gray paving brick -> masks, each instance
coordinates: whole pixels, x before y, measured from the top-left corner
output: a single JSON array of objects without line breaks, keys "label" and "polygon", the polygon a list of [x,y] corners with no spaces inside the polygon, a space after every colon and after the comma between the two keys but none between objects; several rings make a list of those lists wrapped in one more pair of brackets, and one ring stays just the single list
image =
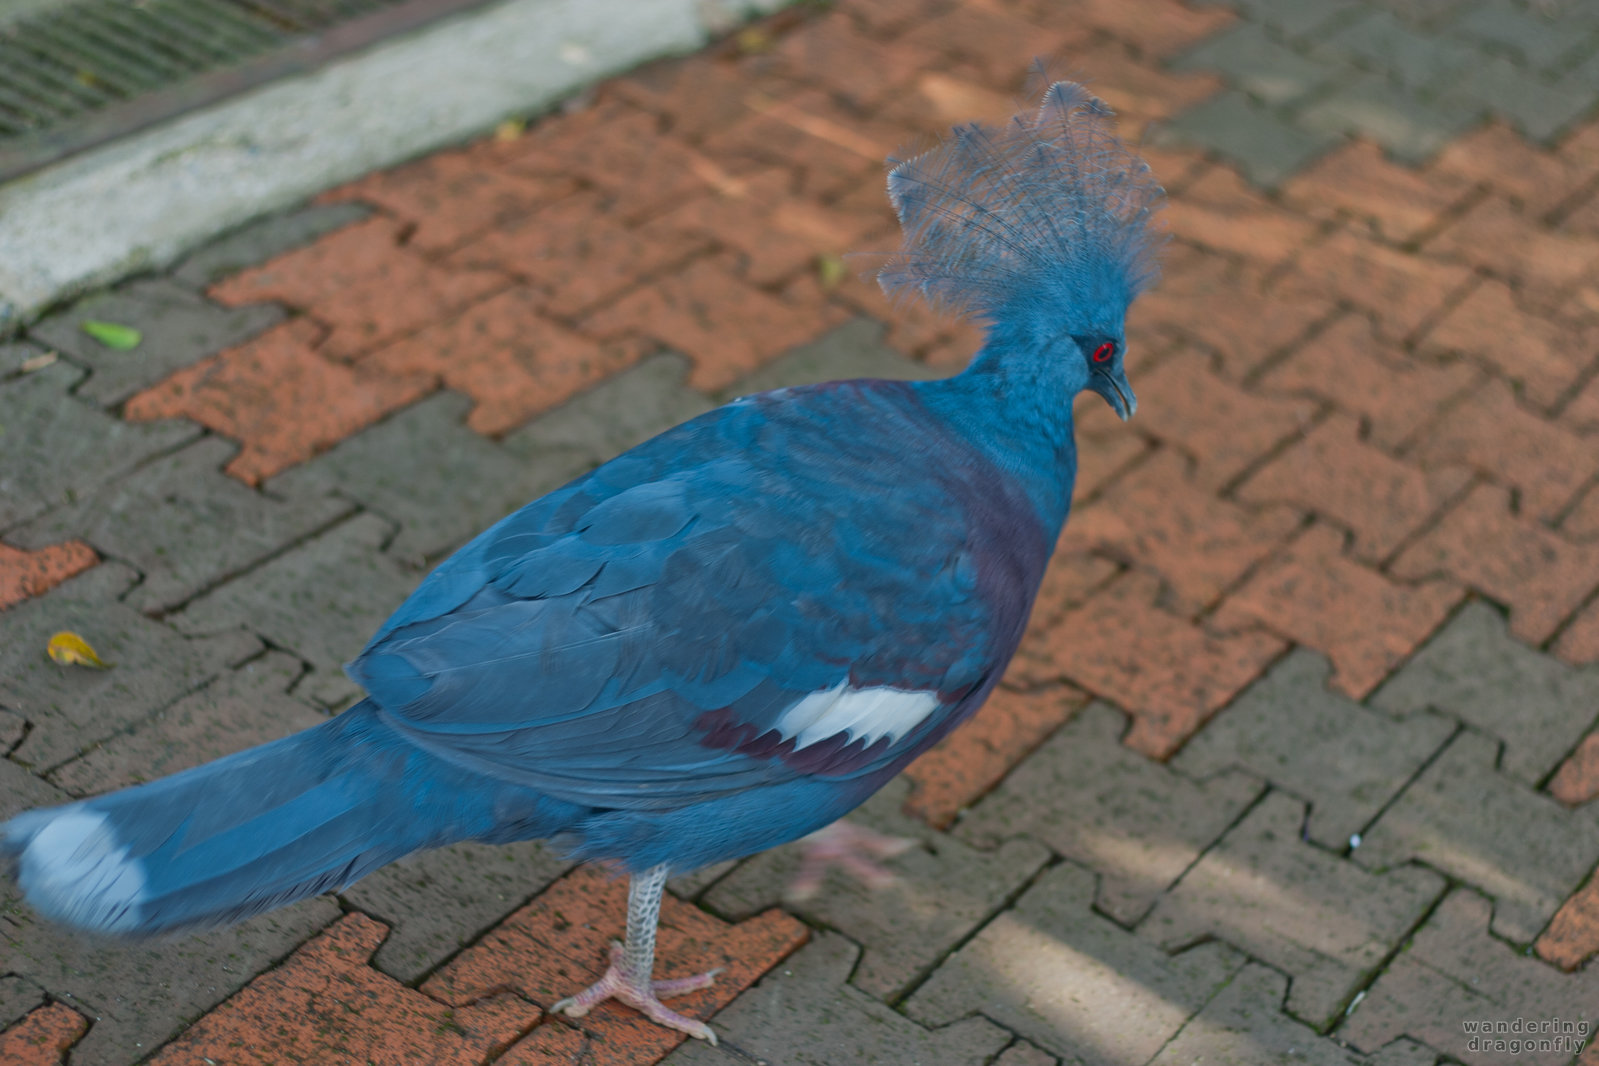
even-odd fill
[{"label": "gray paving brick", "polygon": [[82,1012],[92,1023],[90,1030],[70,1051],[73,1066],[124,1066],[142,1059],[200,1014],[215,1006],[339,915],[339,909],[329,896],[307,900],[230,928],[158,941],[121,943],[64,931],[43,921],[21,901],[8,880],[0,888],[0,946],[7,965],[28,975],[52,996]]},{"label": "gray paving brick", "polygon": [[1573,669],[1510,638],[1504,618],[1490,605],[1477,602],[1468,605],[1373,696],[1371,705],[1395,715],[1410,715],[1430,707],[1460,720],[1505,744],[1500,767],[1505,774],[1529,785],[1537,784],[1556,768],[1599,717],[1599,668]]},{"label": "gray paving brick", "polygon": [[199,427],[186,421],[168,420],[146,424],[122,423],[68,393],[82,378],[84,372],[61,361],[0,385],[0,448],[6,455],[0,467],[0,530],[111,484],[154,454],[174,448],[199,434]]},{"label": "gray paving brick", "polygon": [[25,719],[11,711],[0,707],[0,755],[9,754],[14,747],[19,743],[25,734],[27,726]]},{"label": "gray paving brick", "polygon": [[1172,951],[1212,935],[1293,976],[1288,1008],[1294,1016],[1323,1032],[1339,1018],[1348,1001],[1445,891],[1446,881],[1433,871],[1403,866],[1378,876],[1299,839],[1306,807],[1284,793],[1272,792],[1200,859],[1138,926],[1138,932]]},{"label": "gray paving brick", "polygon": [[362,504],[398,525],[399,531],[388,550],[411,565],[434,560],[520,506],[571,479],[584,465],[567,452],[521,458],[463,425],[472,401],[457,393],[441,391],[346,440],[328,452],[266,483],[266,492],[297,500],[320,499],[323,507],[330,492]]},{"label": "gray paving brick", "polygon": [[[77,395],[104,406],[114,405],[204,357],[244,341],[282,320],[286,313],[278,306],[259,304],[233,309],[211,303],[193,290],[163,277],[140,279],[112,291],[98,293],[40,321],[28,331],[33,340],[48,345],[91,371],[90,377],[77,390]],[[104,345],[80,329],[85,320],[107,321],[135,328],[143,334],[140,344],[130,351],[118,351]]]},{"label": "gray paving brick", "polygon": [[1368,137],[1405,162],[1420,164],[1479,119],[1482,107],[1449,101],[1433,104],[1424,102],[1412,92],[1395,85],[1381,74],[1364,74],[1305,107],[1296,121],[1306,129],[1323,135],[1348,134]]},{"label": "gray paving brick", "polygon": [[686,360],[676,354],[664,354],[652,358],[582,394],[507,436],[503,442],[505,449],[527,461],[568,462],[567,455],[580,456],[578,471],[600,464],[627,449],[712,408],[711,401],[685,384],[688,368]]},{"label": "gray paving brick", "polygon": [[1195,6],[1221,5],[1233,8],[1249,19],[1294,38],[1311,39],[1330,32],[1337,27],[1364,16],[1373,9],[1361,0],[1195,0]]},{"label": "gray paving brick", "polygon": [[1495,770],[1497,746],[1490,738],[1464,730],[1375,823],[1353,856],[1359,863],[1373,869],[1417,859],[1495,897],[1493,930],[1501,936],[1523,943],[1531,941],[1599,860],[1599,823],[1590,812],[1572,811]]},{"label": "gray paving brick", "polygon": [[1592,111],[1599,100],[1593,81],[1583,72],[1555,81],[1545,81],[1504,58],[1491,58],[1468,71],[1436,82],[1432,88],[1438,98],[1464,110],[1493,113],[1501,116],[1530,138],[1546,142],[1554,141],[1579,118]]},{"label": "gray paving brick", "polygon": [[986,1019],[969,1016],[930,1033],[847,983],[860,950],[837,932],[822,932],[711,1020],[723,1045],[717,1048],[700,1041],[687,1041],[663,1061],[663,1066],[730,1066],[751,1061],[781,1063],[785,1066],[837,1066],[844,1063],[869,1063],[875,1066],[959,1066],[984,1064],[1009,1043],[1012,1036]]},{"label": "gray paving brick", "polygon": [[1283,975],[1257,963],[1250,963],[1155,1057],[1150,1066],[1192,1066],[1197,1063],[1224,1063],[1230,1066],[1278,1066],[1286,1062],[1311,1066],[1352,1066],[1364,1060],[1279,1012],[1288,981]]},{"label": "gray paving brick", "polygon": [[1227,30],[1204,39],[1199,45],[1176,60],[1171,66],[1180,70],[1217,70],[1231,83],[1255,98],[1271,105],[1291,104],[1330,84],[1346,72],[1336,64],[1301,53],[1276,40],[1257,22],[1240,22]]},{"label": "gray paving brick", "polygon": [[[898,884],[873,892],[854,877],[835,872],[815,897],[787,908],[812,924],[840,931],[863,948],[863,956],[852,977],[853,984],[878,998],[891,1001],[932,968],[933,964],[997,911],[1050,859],[1047,849],[1033,841],[1011,840],[990,852],[982,852],[900,813],[910,790],[908,781],[902,778],[880,792],[851,819],[879,831],[921,841],[921,846],[893,859],[888,865],[899,878]],[[702,901],[716,912],[739,921],[781,903],[784,890],[798,868],[799,846],[793,844],[755,856],[714,886]]]},{"label": "gray paving brick", "polygon": [[994,1066],[1057,1066],[1059,1059],[1026,1041],[1017,1041],[1005,1050],[994,1062]]},{"label": "gray paving brick", "polygon": [[1574,1057],[1569,1043],[1563,1049],[1472,1049],[1462,1023],[1470,1021],[1585,1023],[1590,1035],[1599,1024],[1599,966],[1567,976],[1489,935],[1490,902],[1473,891],[1457,889],[1448,896],[1353,1011],[1339,1034],[1357,1048],[1371,1051],[1404,1034],[1457,1061],[1475,1064],[1568,1064]]},{"label": "gray paving brick", "polygon": [[784,387],[855,378],[875,378],[925,380],[946,376],[944,371],[907,358],[884,343],[885,326],[881,323],[867,318],[856,318],[830,331],[819,339],[796,348],[735,383],[722,395],[724,399]]},{"label": "gray paving brick", "polygon": [[[168,625],[150,620],[117,600],[135,576],[122,564],[105,563],[5,612],[5,640],[0,642],[0,702],[27,720],[32,727],[11,757],[44,771],[140,721],[260,650],[260,642],[239,629],[223,629],[199,639],[187,639]],[[113,668],[102,670],[60,666],[43,654],[50,636],[61,629],[79,632]]]},{"label": "gray paving brick", "polygon": [[335,707],[359,693],[359,689],[342,674],[342,665],[358,653],[370,636],[420,580],[421,574],[405,569],[382,549],[392,532],[390,525],[373,514],[361,514],[311,539],[258,568],[203,595],[169,619],[182,633],[198,634],[247,629],[262,636],[271,645],[291,651],[312,666],[313,672],[296,687],[296,694]]},{"label": "gray paving brick", "polygon": [[406,983],[415,982],[545,888],[573,866],[544,844],[531,840],[510,845],[461,844],[408,856],[373,873],[339,894],[348,904],[391,925],[391,931],[373,957],[374,966]]},{"label": "gray paving brick", "polygon": [[372,213],[370,208],[362,204],[346,202],[322,205],[310,205],[288,212],[262,218],[208,244],[185,259],[173,273],[176,278],[198,288],[299,246],[310,243],[322,235],[365,218]]},{"label": "gray paving brick", "polygon": [[1314,131],[1290,123],[1236,90],[1227,90],[1181,114],[1154,132],[1155,142],[1185,144],[1213,150],[1232,161],[1255,184],[1270,187],[1278,185],[1342,139],[1338,127]]},{"label": "gray paving brick", "polygon": [[1361,831],[1453,733],[1453,724],[1437,715],[1417,714],[1401,721],[1373,712],[1326,687],[1331,668],[1325,659],[1306,648],[1292,653],[1252,686],[1187,744],[1171,765],[1194,778],[1208,777],[1230,767],[1241,768],[1311,803],[1307,837],[1328,848],[1343,849],[1353,834]]},{"label": "gray paving brick", "polygon": [[22,811],[36,807],[56,805],[70,801],[70,796],[16,763],[6,759],[0,759],[0,819],[6,819]]},{"label": "gray paving brick", "polygon": [[73,795],[87,795],[160,778],[243,749],[278,738],[325,721],[326,715],[285,694],[304,668],[293,656],[274,651],[224,674],[140,724],[51,772],[50,780]]},{"label": "gray paving brick", "polygon": [[1118,742],[1125,722],[1120,714],[1101,703],[1086,708],[1015,769],[957,825],[956,836],[984,847],[1018,835],[1027,835],[1101,874],[1098,907],[1125,925],[1135,924],[1164,890],[1257,798],[1264,786],[1260,779],[1232,770],[1200,783],[1127,749]]},{"label": "gray paving brick", "polygon": [[1466,11],[1452,22],[1451,35],[1491,46],[1507,53],[1521,65],[1540,71],[1549,71],[1575,56],[1592,40],[1596,26],[1591,20],[1579,17],[1572,9],[1591,5],[1571,5],[1566,10],[1541,13],[1504,0],[1489,0]]},{"label": "gray paving brick", "polygon": [[0,1029],[7,1027],[20,1019],[33,1009],[45,1003],[45,993],[43,989],[17,975],[0,976]]},{"label": "gray paving brick", "polygon": [[1377,11],[1318,40],[1312,48],[1313,54],[1329,62],[1353,63],[1378,72],[1413,90],[1456,76],[1479,65],[1487,58],[1481,50],[1467,43],[1417,31],[1387,11]]},{"label": "gray paving brick", "polygon": [[1172,957],[1091,910],[1095,878],[1081,867],[1065,863],[1046,872],[1010,909],[1001,914],[951,957],[904,1004],[908,1015],[926,1024],[941,1024],[978,1012],[1072,1063],[1145,1064],[1238,970],[1245,961],[1238,951],[1214,941]]},{"label": "gray paving brick", "polygon": [[140,569],[143,581],[127,595],[128,604],[144,612],[168,610],[231,575],[240,572],[354,510],[349,502],[323,497],[284,502],[257,491],[222,473],[222,467],[237,453],[237,447],[224,439],[208,436],[144,466],[14,531],[7,539],[18,546],[36,549],[70,537],[84,537],[105,557],[123,560]]}]

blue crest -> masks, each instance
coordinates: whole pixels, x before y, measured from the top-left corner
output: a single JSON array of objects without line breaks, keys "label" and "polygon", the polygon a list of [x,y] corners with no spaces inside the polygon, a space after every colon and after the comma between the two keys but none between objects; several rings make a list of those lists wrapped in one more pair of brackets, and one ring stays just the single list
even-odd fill
[{"label": "blue crest", "polygon": [[1113,133],[1110,108],[1076,82],[1058,81],[1048,88],[1036,113],[1020,113],[1001,129],[974,123],[954,128],[951,138],[932,151],[892,166],[887,188],[904,230],[903,248],[880,269],[877,280],[892,298],[917,292],[936,306],[972,313],[992,326],[1000,321],[1040,344],[1070,328],[1092,326],[1118,333],[1127,305],[1158,278],[1157,252],[1166,239],[1151,223],[1165,195],[1148,167]]}]

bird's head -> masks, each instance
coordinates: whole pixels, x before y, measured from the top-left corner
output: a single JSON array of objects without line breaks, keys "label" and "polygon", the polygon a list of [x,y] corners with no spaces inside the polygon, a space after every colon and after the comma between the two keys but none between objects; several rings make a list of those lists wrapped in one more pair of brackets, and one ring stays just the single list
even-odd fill
[{"label": "bird's head", "polygon": [[1153,221],[1165,195],[1146,165],[1114,135],[1109,108],[1077,83],[1062,81],[1049,86],[1037,111],[1020,113],[1001,129],[974,123],[960,127],[937,149],[894,165],[887,187],[905,233],[902,248],[878,273],[879,283],[892,296],[916,293],[939,305],[971,313],[988,326],[988,347],[1061,359],[1069,382],[1100,394],[1124,420],[1137,408],[1126,376],[1124,315],[1132,301],[1158,278],[1157,254],[1165,238]]}]

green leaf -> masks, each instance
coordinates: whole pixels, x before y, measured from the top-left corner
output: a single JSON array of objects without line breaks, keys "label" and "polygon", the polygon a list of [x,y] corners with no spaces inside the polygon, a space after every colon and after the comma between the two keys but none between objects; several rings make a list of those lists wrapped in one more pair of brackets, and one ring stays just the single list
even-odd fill
[{"label": "green leaf", "polygon": [[137,329],[116,323],[94,320],[84,320],[79,327],[87,334],[107,347],[120,351],[127,351],[139,346],[143,336]]}]

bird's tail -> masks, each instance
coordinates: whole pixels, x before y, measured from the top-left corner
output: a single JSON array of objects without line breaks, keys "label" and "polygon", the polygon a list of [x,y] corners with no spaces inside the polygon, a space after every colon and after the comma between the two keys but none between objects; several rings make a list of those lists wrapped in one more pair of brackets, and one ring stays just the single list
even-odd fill
[{"label": "bird's tail", "polygon": [[1080,84],[1060,80],[1047,88],[1037,110],[1020,113],[1000,129],[976,123],[956,127],[947,141],[927,153],[894,164],[887,186],[904,231],[903,248],[878,271],[879,282],[890,297],[917,293],[936,305],[973,313],[982,320],[1048,338],[1057,333],[1061,308],[1126,307],[1158,274],[1156,255],[1165,238],[1151,223],[1165,195],[1146,165],[1115,136],[1110,109]]},{"label": "bird's tail", "polygon": [[125,937],[226,923],[344,885],[408,853],[465,839],[522,840],[553,833],[548,802],[537,793],[447,764],[411,745],[387,727],[368,701],[316,727],[149,784],[58,807],[31,811],[0,825],[0,851],[16,861],[18,883],[29,902],[43,915],[69,925]]}]

